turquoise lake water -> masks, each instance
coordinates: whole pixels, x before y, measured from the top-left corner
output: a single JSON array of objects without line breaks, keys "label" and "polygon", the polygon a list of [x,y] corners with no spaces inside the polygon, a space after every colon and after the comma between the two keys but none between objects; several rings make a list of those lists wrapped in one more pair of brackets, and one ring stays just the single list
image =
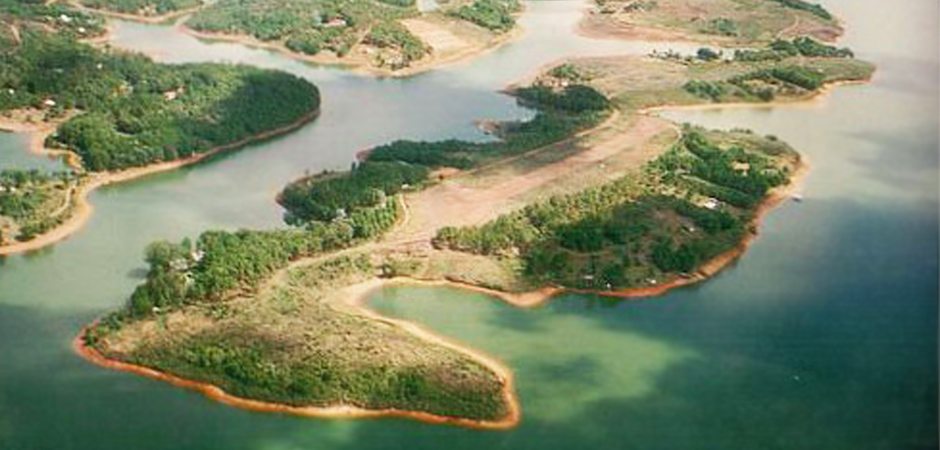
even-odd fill
[{"label": "turquoise lake water", "polygon": [[[583,295],[565,295],[536,310],[518,310],[483,295],[451,289],[401,286],[377,292],[371,304],[384,313],[411,320],[494,355],[514,369],[524,417],[517,430],[484,432],[398,420],[315,420],[237,410],[162,383],[93,366],[72,353],[69,342],[83,324],[123,303],[142,276],[141,249],[153,239],[180,239],[210,228],[279,227],[281,211],[272,199],[283,184],[307,171],[346,167],[359,149],[397,138],[486,138],[473,127],[473,120],[523,118],[532,114],[496,90],[547,62],[569,55],[639,53],[668,46],[582,39],[568,32],[583,5],[565,1],[532,3],[522,19],[529,33],[521,40],[471,62],[403,80],[375,79],[293,62],[269,53],[227,44],[205,44],[164,27],[118,23],[114,45],[146,51],[165,61],[227,60],[292,70],[315,81],[324,92],[323,116],[295,133],[185,169],[97,191],[91,198],[96,210],[88,226],[66,241],[36,253],[0,259],[0,449],[558,449],[937,449],[938,216],[940,63],[938,59],[938,6],[935,1],[831,0],[824,4],[844,19],[849,32],[843,42],[880,67],[872,84],[840,88],[814,105],[664,114],[671,118],[718,128],[744,127],[779,136],[806,155],[813,169],[802,190],[804,202],[788,202],[767,217],[759,238],[738,264],[706,283],[653,299],[619,302]],[[27,154],[23,135],[0,134],[0,167],[48,167],[49,161]]]}]

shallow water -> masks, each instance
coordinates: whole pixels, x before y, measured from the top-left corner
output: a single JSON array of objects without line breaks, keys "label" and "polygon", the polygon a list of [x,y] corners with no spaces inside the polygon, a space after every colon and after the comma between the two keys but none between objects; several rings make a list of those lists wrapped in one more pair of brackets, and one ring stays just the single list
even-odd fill
[{"label": "shallow water", "polygon": [[[293,62],[269,53],[227,44],[204,44],[167,28],[120,23],[115,45],[154,52],[165,61],[227,60],[287,69],[316,81],[324,93],[323,116],[296,133],[185,169],[98,191],[90,199],[97,209],[88,226],[67,241],[46,250],[0,261],[0,449],[211,449],[448,448],[877,449],[936,448],[938,248],[938,114],[937,5],[931,0],[900,2],[889,11],[877,0],[825,2],[849,24],[846,43],[881,67],[872,85],[844,87],[812,106],[667,114],[674,119],[723,128],[739,126],[777,135],[805,154],[813,167],[801,203],[788,203],[769,216],[755,245],[735,267],[700,286],[644,301],[614,302],[583,295],[565,296],[536,311],[517,310],[484,296],[450,289],[398,288],[377,292],[372,305],[384,312],[409,319],[491,353],[515,369],[525,419],[511,432],[482,432],[396,420],[346,421],[312,420],[236,410],[165,384],[92,366],[72,354],[68,343],[83,323],[121,304],[141,278],[141,249],[153,239],[192,236],[207,228],[277,227],[281,212],[272,198],[284,183],[308,170],[346,167],[358,149],[396,138],[484,138],[471,124],[479,118],[520,118],[532,114],[494,91],[562,55],[646,52],[650,46],[585,40],[567,33],[581,5],[567,1],[532,4],[523,19],[529,33],[518,42],[475,60],[405,80],[375,79]],[[24,137],[0,133],[0,164],[27,164],[35,158],[5,159]]]},{"label": "shallow water", "polygon": [[59,158],[54,158],[42,155],[37,155],[27,151],[29,144],[29,135],[25,133],[11,133],[0,131],[0,170],[9,168],[26,169],[53,170],[62,170],[66,168]]}]

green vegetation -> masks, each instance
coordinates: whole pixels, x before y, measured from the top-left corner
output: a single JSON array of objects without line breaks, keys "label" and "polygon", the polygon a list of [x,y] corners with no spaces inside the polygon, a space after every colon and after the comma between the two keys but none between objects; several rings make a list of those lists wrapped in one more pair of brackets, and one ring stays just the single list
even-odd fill
[{"label": "green vegetation", "polygon": [[553,68],[549,71],[549,75],[558,79],[574,83],[583,83],[590,80],[590,75],[582,72],[579,68],[572,64],[566,64],[562,64]]},{"label": "green vegetation", "polygon": [[738,36],[740,33],[736,22],[727,18],[719,17],[709,21],[707,26],[704,31],[709,34],[714,34],[722,36]]},{"label": "green vegetation", "polygon": [[706,61],[712,61],[717,60],[721,58],[722,54],[721,52],[717,52],[707,47],[703,47],[697,50],[696,56],[699,60]]},{"label": "green vegetation", "polygon": [[71,194],[78,180],[69,172],[45,173],[35,170],[23,170],[9,169],[0,171],[0,245],[12,240],[27,241],[57,225],[68,216],[71,206]]},{"label": "green vegetation", "polygon": [[0,0],[0,24],[4,29],[0,31],[0,43],[5,44],[0,47],[0,52],[14,47],[16,43],[14,38],[7,34],[9,26],[25,29],[33,29],[45,31],[53,31],[78,38],[88,38],[102,35],[105,31],[105,25],[104,20],[96,16],[84,13],[62,3],[33,0]]},{"label": "green vegetation", "polygon": [[[87,7],[150,16],[204,5],[185,21],[186,26],[200,32],[234,36],[247,36],[268,43],[280,44],[291,51],[307,55],[316,55],[326,51],[340,57],[347,57],[358,45],[366,46],[356,52],[368,56],[370,64],[392,70],[400,70],[425,57],[431,51],[430,46],[411,33],[400,21],[420,15],[414,0],[268,0],[261,2],[254,0],[222,0],[207,2],[200,0],[81,0]],[[522,8],[517,0],[479,0],[472,3],[460,2],[445,6],[441,13],[469,21],[498,33],[506,32],[516,24],[513,14]]]},{"label": "green vegetation", "polygon": [[521,3],[517,0],[474,0],[472,3],[461,6],[450,12],[454,16],[476,24],[482,27],[498,32],[505,32],[511,29],[515,26],[515,21],[514,14],[521,10]]},{"label": "green vegetation", "polygon": [[[5,0],[0,0],[0,39],[4,44],[0,49],[0,114],[10,117],[62,122],[46,141],[46,146],[71,151],[79,155],[83,168],[93,172],[123,169],[189,157],[219,147],[236,145],[258,135],[288,127],[313,114],[320,107],[317,87],[291,74],[242,66],[219,64],[160,65],[143,56],[89,45],[78,39],[104,33],[103,21],[61,4]],[[70,174],[44,174],[33,172],[5,171],[0,174],[3,190],[0,194],[0,240],[29,240],[61,223],[71,215],[77,180]]]},{"label": "green vegetation", "polygon": [[698,80],[691,80],[682,87],[688,92],[699,97],[711,100],[716,102],[720,100],[722,96],[726,93],[726,89],[722,83],[713,82]]},{"label": "green vegetation", "polygon": [[[711,79],[695,78],[684,83],[683,90],[697,97],[716,102],[747,100],[771,101],[779,95],[798,96],[808,91],[815,91],[827,81],[866,78],[873,68],[868,64],[851,60],[855,57],[850,49],[826,45],[807,37],[799,37],[791,41],[779,40],[773,42],[763,49],[735,51],[732,64],[724,63],[723,69],[710,66],[697,72]],[[718,54],[708,49],[699,49],[698,59],[707,63],[717,58]],[[708,71],[729,74],[723,79],[714,79]],[[667,58],[676,58],[676,55],[667,54]]]},{"label": "green vegetation", "polygon": [[281,194],[279,201],[288,211],[284,221],[290,224],[299,225],[311,221],[330,221],[338,217],[344,217],[351,213],[385,203],[386,196],[395,194],[408,187],[418,185],[426,180],[429,172],[426,166],[401,162],[376,162],[368,161],[354,166],[350,172],[339,174],[329,172],[288,185]]},{"label": "green vegetation", "polygon": [[381,203],[384,198],[408,188],[417,188],[425,183],[432,169],[446,167],[469,169],[491,160],[517,154],[561,140],[580,130],[596,124],[609,113],[609,103],[605,97],[590,87],[574,84],[558,91],[543,86],[519,89],[515,93],[520,103],[534,107],[539,111],[532,120],[521,123],[508,124],[503,127],[500,142],[476,143],[453,140],[430,142],[398,141],[374,148],[364,162],[343,173],[326,172],[291,184],[280,194],[279,201],[287,209],[286,220],[292,224],[300,224],[310,220],[329,221]]},{"label": "green vegetation", "polygon": [[376,237],[390,228],[398,216],[397,202],[390,198],[380,205],[360,210],[346,218],[335,220],[329,223],[312,222],[304,229],[292,229],[269,231],[254,231],[244,230],[235,232],[209,231],[202,234],[194,245],[186,239],[180,244],[158,242],[148,247],[146,254],[149,270],[146,282],[138,287],[131,297],[126,310],[116,317],[143,317],[151,314],[154,308],[171,308],[186,304],[215,301],[243,292],[251,292],[265,279],[294,260],[352,246]]},{"label": "green vegetation", "polygon": [[772,0],[789,8],[810,12],[812,14],[826,20],[832,20],[833,16],[825,8],[819,4],[807,2],[803,0]]},{"label": "green vegetation", "polygon": [[140,55],[98,49],[76,41],[67,36],[28,31],[22,35],[22,44],[0,54],[0,87],[5,93],[0,95],[0,111],[34,108],[47,110],[47,117],[61,117],[70,112],[79,113],[60,125],[46,144],[77,152],[87,170],[97,171],[121,169],[183,158],[292,124],[319,108],[318,90],[311,84],[291,74],[242,66],[215,64],[162,65]]},{"label": "green vegetation", "polygon": [[80,3],[86,7],[108,11],[146,16],[161,15],[198,7],[203,4],[203,0],[80,0]]},{"label": "green vegetation", "polygon": [[809,37],[798,37],[791,41],[783,40],[777,40],[771,43],[767,48],[759,50],[736,50],[734,54],[734,60],[744,62],[767,61],[777,61],[796,56],[830,58],[853,58],[854,54],[849,48],[840,48],[821,43]]},{"label": "green vegetation", "polygon": [[790,171],[797,158],[793,152],[777,142],[742,133],[723,135],[713,133],[709,138],[702,130],[687,128],[679,144],[648,166],[641,177],[629,176],[609,184],[575,194],[554,197],[478,227],[441,229],[434,241],[435,247],[503,258],[521,258],[525,276],[531,284],[548,283],[577,288],[614,289],[645,285],[691,272],[704,262],[737,245],[744,234],[756,206],[771,188],[787,183]]},{"label": "green vegetation", "polygon": [[[330,406],[341,404],[373,409],[393,408],[469,419],[498,420],[506,415],[508,406],[502,392],[504,382],[492,371],[467,355],[417,337],[395,325],[368,317],[341,307],[328,299],[335,290],[372,276],[375,270],[366,254],[333,257],[322,262],[290,269],[282,281],[250,298],[238,298],[223,302],[195,303],[134,322],[121,324],[112,319],[104,321],[86,336],[90,343],[110,357],[165,371],[187,378],[211,383],[234,395],[295,406]],[[153,321],[173,325],[157,327],[156,337],[142,341],[128,340],[121,332]],[[112,351],[111,342],[127,342],[131,351]]]},{"label": "green vegetation", "polygon": [[341,1],[335,0],[278,0],[259,2],[252,0],[219,0],[200,10],[187,21],[186,25],[199,31],[252,36],[266,42],[283,42],[292,50],[312,55],[324,50],[328,50],[340,56],[345,55],[377,24],[409,17],[418,14],[413,2],[382,2],[370,0]]},{"label": "green vegetation", "polygon": [[[389,230],[398,217],[398,202],[390,196],[411,186],[420,187],[436,164],[429,160],[417,163],[407,159],[420,159],[420,149],[436,149],[439,160],[453,161],[458,151],[467,154],[467,166],[557,140],[607,115],[609,105],[603,96],[585,86],[573,86],[557,91],[541,88],[519,90],[519,101],[540,108],[534,121],[508,126],[502,142],[477,144],[448,141],[441,143],[410,143],[402,141],[376,148],[367,160],[345,173],[325,173],[289,185],[279,198],[288,210],[285,220],[302,228],[272,231],[205,232],[196,242],[156,243],[147,248],[148,275],[146,282],[137,288],[124,309],[109,316],[86,335],[87,342],[109,355],[108,343],[130,327],[169,316],[209,310],[214,330],[195,332],[185,337],[170,336],[158,345],[144,343],[133,354],[109,354],[117,358],[216,384],[237,395],[298,405],[352,404],[372,408],[393,407],[467,418],[497,420],[507,413],[501,382],[492,372],[466,356],[422,341],[400,330],[386,328],[375,321],[317,302],[311,292],[328,291],[352,282],[349,276],[336,276],[330,262],[322,264],[298,291],[261,289],[261,284],[292,261],[358,245]],[[248,296],[252,305],[275,304],[282,315],[272,319],[271,327],[286,320],[303,320],[308,326],[291,326],[290,331],[316,330],[316,336],[352,336],[379,350],[357,355],[362,347],[332,348],[327,341],[313,347],[319,357],[281,345],[289,332],[278,326],[275,334],[259,331],[257,306],[251,307],[250,327],[244,324],[247,317],[233,323],[226,321],[246,306],[234,306]],[[352,263],[339,256],[345,274],[368,278],[376,272],[367,260]],[[402,346],[407,346],[403,354],[421,358],[413,364],[402,363],[403,356],[382,360]],[[467,146],[486,156],[468,157]],[[377,327],[395,336],[374,335]],[[301,314],[305,307],[317,313]]]},{"label": "green vegetation", "polygon": [[394,70],[406,67],[412,62],[420,59],[430,52],[430,48],[412,34],[402,25],[396,22],[382,22],[373,27],[365,37],[364,42],[369,45],[382,49],[390,49],[395,52],[392,56],[384,58],[381,63],[389,66]]}]

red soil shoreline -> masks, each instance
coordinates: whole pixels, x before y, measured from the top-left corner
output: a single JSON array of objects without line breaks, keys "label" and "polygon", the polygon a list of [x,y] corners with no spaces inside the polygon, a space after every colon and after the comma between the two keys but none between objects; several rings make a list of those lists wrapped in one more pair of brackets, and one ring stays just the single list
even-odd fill
[{"label": "red soil shoreline", "polygon": [[[354,418],[404,418],[437,425],[449,425],[482,430],[506,430],[517,426],[521,419],[521,410],[515,395],[511,371],[504,379],[503,393],[507,401],[509,411],[506,417],[497,421],[485,421],[438,415],[425,412],[396,409],[368,409],[350,405],[340,405],[323,407],[313,406],[293,406],[271,402],[248,399],[231,394],[212,384],[188,379],[147,367],[124,362],[108,358],[85,343],[84,338],[88,330],[96,325],[97,321],[81,329],[83,330],[72,340],[72,349],[86,361],[104,368],[133,374],[168,383],[174,386],[195,391],[211,399],[232,407],[257,412],[276,413],[315,418],[339,419]],[[376,314],[367,309],[369,315]],[[381,318],[383,320],[396,322],[390,319]],[[452,347],[456,344],[446,344]]]},{"label": "red soil shoreline", "polygon": [[[477,292],[496,297],[505,302],[519,308],[532,308],[541,306],[557,296],[566,293],[590,294],[619,299],[636,299],[662,296],[675,289],[692,285],[708,280],[742,257],[750,246],[759,235],[759,231],[750,232],[733,248],[700,265],[695,274],[687,277],[677,277],[658,285],[607,291],[546,286],[530,292],[507,292],[450,279],[436,280],[428,280],[409,277],[399,277],[381,280],[382,284],[402,284],[438,286],[450,286],[461,289]],[[758,207],[752,220],[747,224],[757,231],[766,215],[795,193],[802,183],[809,171],[809,166],[802,158],[788,185],[778,188],[770,193]]]}]

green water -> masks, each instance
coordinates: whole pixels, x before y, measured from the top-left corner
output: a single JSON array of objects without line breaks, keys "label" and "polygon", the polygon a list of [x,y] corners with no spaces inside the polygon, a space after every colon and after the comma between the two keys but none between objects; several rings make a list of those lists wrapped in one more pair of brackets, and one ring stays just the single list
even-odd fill
[{"label": "green water", "polygon": [[[516,310],[484,296],[450,289],[398,288],[377,292],[372,305],[386,313],[410,319],[493,354],[515,369],[524,417],[520,428],[507,432],[482,432],[396,420],[342,421],[315,420],[239,411],[161,383],[92,366],[72,354],[68,343],[83,323],[122,303],[141,277],[140,249],[154,238],[177,239],[209,228],[276,227],[281,212],[272,199],[282,184],[307,170],[345,167],[358,149],[394,138],[482,137],[471,125],[480,117],[515,118],[531,114],[494,90],[560,55],[645,52],[650,45],[584,40],[563,32],[573,23],[581,4],[569,2],[534,3],[524,17],[528,37],[475,61],[406,80],[377,80],[295,63],[271,54],[230,45],[204,45],[164,28],[119,23],[116,45],[155,52],[165,61],[230,60],[292,70],[317,82],[324,92],[324,114],[316,122],[291,135],[186,169],[102,190],[92,195],[96,211],[88,226],[67,241],[40,252],[0,261],[0,449],[578,449],[937,449],[938,179],[938,8],[934,0],[886,3],[875,0],[840,0],[825,3],[847,21],[846,43],[881,67],[873,84],[842,88],[816,106],[668,114],[672,118],[723,128],[741,126],[780,136],[806,154],[813,167],[801,203],[787,203],[769,217],[756,244],[736,266],[707,283],[660,298],[617,303],[589,296],[566,296],[534,311]],[[22,136],[0,134],[0,159],[22,144]],[[35,157],[21,155],[0,164],[31,164]]]},{"label": "green water", "polygon": [[27,151],[29,143],[29,135],[22,133],[9,133],[0,131],[0,170],[9,168],[28,169],[57,170],[64,169],[64,165],[59,159],[36,155]]}]

